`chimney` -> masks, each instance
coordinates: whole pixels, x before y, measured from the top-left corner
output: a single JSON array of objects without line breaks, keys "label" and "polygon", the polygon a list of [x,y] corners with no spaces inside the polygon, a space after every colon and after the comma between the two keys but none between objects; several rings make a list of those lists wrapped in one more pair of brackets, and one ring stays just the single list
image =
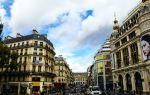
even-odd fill
[{"label": "chimney", "polygon": [[32,34],[38,34],[37,30],[33,29],[32,32]]},{"label": "chimney", "polygon": [[44,37],[47,38],[47,34],[44,34]]},{"label": "chimney", "polygon": [[17,33],[16,36],[16,38],[21,37],[23,36],[19,33]]}]

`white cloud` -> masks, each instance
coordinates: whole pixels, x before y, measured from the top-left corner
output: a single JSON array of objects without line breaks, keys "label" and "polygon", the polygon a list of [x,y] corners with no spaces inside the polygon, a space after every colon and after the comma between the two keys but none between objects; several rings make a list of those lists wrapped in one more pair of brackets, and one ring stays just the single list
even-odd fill
[{"label": "white cloud", "polygon": [[[103,27],[105,30],[105,27],[112,26],[114,17],[114,12],[116,12],[118,18],[121,22],[127,15],[127,13],[141,0],[62,0],[64,1],[56,0],[15,0],[13,5],[11,7],[11,17],[10,22],[9,24],[14,35],[17,31],[23,34],[28,34],[30,29],[31,30],[34,28],[40,29],[42,26],[50,24],[56,21],[58,16],[59,16],[64,13],[69,12],[69,15],[64,18],[62,18],[66,21],[60,26],[56,28],[50,29],[48,33],[48,37],[53,41],[57,40],[60,44],[55,47],[56,49],[57,54],[61,54],[65,56],[63,57],[69,58],[74,56],[75,49],[76,50],[82,48],[88,48],[92,47],[94,49],[98,47],[100,42],[96,41],[94,42],[98,45],[96,46],[92,46],[92,44],[87,42],[83,44],[84,41],[90,41],[88,40],[90,36],[94,37],[98,37],[94,39],[94,40],[98,38],[99,35],[99,39],[100,38],[104,36],[100,35],[102,32],[112,32],[110,31],[102,31]],[[71,65],[70,65],[73,69],[73,71],[81,71],[87,69],[82,67],[86,67],[91,63],[92,63],[93,58],[92,60],[93,55],[89,54],[88,56],[82,56],[84,57],[79,56],[75,58],[68,59]],[[90,10],[93,10],[93,16],[89,16],[88,18],[83,21],[82,21],[80,17],[80,13],[90,9]],[[74,68],[72,67],[77,67],[75,66],[79,66],[79,68]],[[86,61],[82,61],[83,58]],[[107,38],[103,38],[101,39],[105,39]]]}]

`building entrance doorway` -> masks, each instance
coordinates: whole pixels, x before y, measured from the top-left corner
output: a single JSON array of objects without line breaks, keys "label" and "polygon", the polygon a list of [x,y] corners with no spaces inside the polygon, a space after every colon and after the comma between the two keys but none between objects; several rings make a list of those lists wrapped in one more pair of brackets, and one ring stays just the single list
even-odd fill
[{"label": "building entrance doorway", "polygon": [[126,76],[126,80],[127,92],[131,92],[132,88],[131,77],[128,73]]},{"label": "building entrance doorway", "polygon": [[143,91],[142,81],[140,73],[136,72],[135,75],[135,80],[136,92],[137,94],[141,94]]}]

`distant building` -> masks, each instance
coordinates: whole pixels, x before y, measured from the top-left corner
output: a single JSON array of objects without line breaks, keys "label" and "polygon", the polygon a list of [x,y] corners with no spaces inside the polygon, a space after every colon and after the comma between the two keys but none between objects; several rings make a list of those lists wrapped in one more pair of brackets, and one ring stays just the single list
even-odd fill
[{"label": "distant building", "polygon": [[63,57],[64,56],[60,55],[59,56],[54,58],[55,60],[55,69],[54,69],[56,76],[54,79],[54,84],[55,88],[59,90],[64,88],[67,87],[68,87],[73,84],[74,78],[73,80],[73,75],[72,71],[69,67],[69,65]]},{"label": "distant building", "polygon": [[92,82],[93,84],[92,75],[92,69],[94,64],[90,65],[87,69],[87,85],[88,87],[93,85]]},{"label": "distant building", "polygon": [[19,57],[17,61],[18,65],[17,69],[14,71],[9,70],[11,69],[6,70],[6,68],[0,68],[0,89],[1,87],[3,92],[7,90],[7,92],[9,87],[9,92],[15,94],[15,95],[20,94],[31,94],[32,92],[36,92],[45,90],[48,91],[53,85],[53,79],[56,75],[54,73],[54,58],[55,54],[53,44],[47,39],[47,35],[45,35],[37,34],[39,33],[35,30],[33,30],[31,35],[23,36],[21,34],[17,33],[16,38],[11,37],[9,36],[5,38],[4,43],[10,48],[11,52],[17,52],[19,56]]},{"label": "distant building", "polygon": [[112,89],[113,87],[112,77],[111,64],[111,55],[110,57],[111,50],[110,45],[110,41],[108,38],[105,43],[101,46],[100,51],[99,49],[94,58],[95,61],[94,62],[94,72],[93,70],[94,74],[94,78],[93,76],[94,81],[94,85],[98,85],[99,86],[101,90],[105,90]]},{"label": "distant building", "polygon": [[121,88],[118,90],[122,93],[128,93],[134,91],[139,95],[150,95],[150,0],[142,0],[142,2],[135,7],[128,15],[127,17],[123,22],[121,26],[119,26],[117,19],[114,20],[113,32],[111,36],[111,45],[113,60],[113,76],[114,90],[115,92],[117,88]]},{"label": "distant building", "polygon": [[81,73],[73,73],[74,79],[74,83],[76,86],[79,85],[86,85],[87,77],[87,73],[85,72]]}]

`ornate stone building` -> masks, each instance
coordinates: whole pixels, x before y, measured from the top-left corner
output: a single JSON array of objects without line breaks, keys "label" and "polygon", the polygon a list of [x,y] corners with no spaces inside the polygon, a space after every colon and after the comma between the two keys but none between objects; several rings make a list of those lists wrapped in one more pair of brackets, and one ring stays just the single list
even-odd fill
[{"label": "ornate stone building", "polygon": [[76,86],[81,85],[86,85],[87,79],[87,73],[85,72],[86,73],[82,72],[84,73],[73,73],[74,79],[74,83]]},{"label": "ornate stone building", "polygon": [[55,65],[54,69],[56,76],[54,79],[54,84],[55,88],[59,90],[65,87],[67,87],[71,85],[72,85],[74,80],[73,79],[73,75],[72,71],[69,67],[68,63],[66,61],[63,57],[64,56],[60,55],[59,56],[54,58],[55,60]]},{"label": "ornate stone building", "polygon": [[118,88],[122,88],[118,91],[123,92],[129,92],[134,91],[138,94],[142,93],[142,95],[150,95],[150,57],[149,59],[150,53],[150,46],[145,46],[150,44],[150,36],[146,37],[144,36],[146,35],[150,35],[150,0],[142,0],[142,2],[135,7],[128,15],[128,16],[123,22],[121,26],[118,25],[118,22],[116,18],[115,19],[113,28],[113,32],[111,36],[111,45],[113,61],[113,77],[114,89]]},{"label": "ornate stone building", "polygon": [[18,33],[17,32],[16,38],[11,37],[9,36],[5,38],[4,43],[10,48],[11,52],[17,52],[19,56],[18,61],[17,59],[18,66],[16,70],[12,71],[10,70],[6,71],[6,68],[0,68],[0,87],[2,91],[5,91],[9,89],[10,93],[19,94],[23,95],[30,94],[34,92],[43,91],[44,88],[48,93],[48,91],[53,85],[53,78],[55,77],[54,70],[54,58],[55,54],[53,44],[47,39],[47,35],[41,35],[35,30],[33,30],[31,35],[23,36]]}]

